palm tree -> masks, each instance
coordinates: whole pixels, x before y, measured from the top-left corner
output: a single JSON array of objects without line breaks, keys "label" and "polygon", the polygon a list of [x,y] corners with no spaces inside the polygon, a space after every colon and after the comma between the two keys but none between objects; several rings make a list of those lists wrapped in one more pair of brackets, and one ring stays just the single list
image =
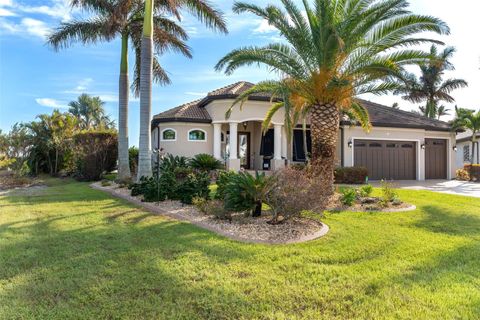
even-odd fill
[{"label": "palm tree", "polygon": [[455,101],[451,94],[451,91],[468,86],[466,81],[462,79],[449,79],[444,81],[443,78],[445,71],[454,70],[454,67],[449,60],[455,52],[455,48],[451,47],[446,47],[443,51],[439,52],[436,46],[432,45],[430,49],[430,58],[425,62],[419,64],[421,75],[418,79],[414,74],[408,73],[404,76],[401,86],[395,92],[395,94],[401,94],[405,100],[415,103],[425,102],[425,106],[420,107],[420,111],[426,116],[432,118],[440,118],[440,116],[447,114],[444,106],[439,106],[439,102],[443,101],[451,103]]},{"label": "palm tree", "polygon": [[[475,113],[475,111],[467,109],[455,107],[456,115],[455,119],[453,121],[453,128],[458,129],[463,129],[470,130],[472,134],[471,136],[472,150],[471,164],[473,164],[473,160],[475,153],[475,145],[477,141],[477,135],[480,131],[480,110]],[[480,162],[477,156],[477,164]]]},{"label": "palm tree", "polygon": [[[119,180],[126,180],[131,176],[128,161],[128,102],[129,94],[128,63],[129,41],[133,45],[135,56],[134,76],[132,89],[137,97],[139,95],[140,81],[140,56],[144,9],[144,0],[71,0],[71,6],[79,7],[92,14],[89,19],[63,23],[49,37],[48,42],[56,50],[67,47],[75,42],[79,42],[85,45],[106,41],[112,41],[118,37],[121,37],[121,51],[119,83],[119,121],[118,125],[119,137],[118,149],[119,161],[118,176]],[[184,43],[188,38],[187,33],[174,21],[166,17],[168,16],[180,18],[178,8],[184,8],[204,22],[209,26],[221,31],[225,31],[225,24],[219,13],[211,8],[202,0],[182,0],[174,1],[158,0],[155,6],[153,22],[153,34],[155,49],[157,53],[161,54],[168,50],[179,52],[186,56],[191,57],[190,48]],[[171,80],[154,55],[153,60],[153,80],[161,84],[168,84]]]},{"label": "palm tree", "polygon": [[104,107],[105,103],[98,97],[92,97],[87,94],[83,94],[78,97],[77,101],[71,101],[69,104],[69,113],[76,117],[80,129],[84,129],[88,130],[93,129],[107,129],[114,126],[113,123],[105,113]]},{"label": "palm tree", "polygon": [[274,43],[261,47],[253,46],[237,49],[224,56],[216,65],[216,70],[225,70],[225,74],[231,74],[239,67],[249,65],[265,65],[288,81],[291,94],[289,99],[295,109],[308,111],[311,121],[312,148],[311,163],[313,171],[319,178],[325,180],[324,185],[331,187],[333,183],[334,159],[339,129],[340,115],[343,110],[350,111],[362,118],[368,116],[366,110],[356,101],[355,96],[366,93],[381,94],[395,90],[399,86],[393,78],[402,74],[405,65],[426,61],[429,55],[421,51],[404,49],[406,47],[425,42],[441,43],[430,39],[413,37],[419,32],[430,31],[442,34],[450,33],[448,26],[440,20],[429,16],[416,15],[407,10],[408,4],[406,0],[314,0],[313,8],[307,0],[303,1],[303,10],[299,9],[291,0],[279,0],[283,5],[283,9],[273,5],[262,8],[254,4],[236,2],[233,9],[236,13],[249,12],[267,20],[269,24],[279,30],[281,35],[288,43]]}]

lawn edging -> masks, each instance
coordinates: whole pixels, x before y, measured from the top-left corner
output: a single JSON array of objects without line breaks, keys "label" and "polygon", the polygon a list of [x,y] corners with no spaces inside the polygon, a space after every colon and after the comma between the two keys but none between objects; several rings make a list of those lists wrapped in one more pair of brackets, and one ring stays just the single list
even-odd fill
[{"label": "lawn edging", "polygon": [[200,221],[193,220],[183,215],[168,211],[160,207],[154,202],[144,202],[137,198],[126,195],[111,188],[102,186],[98,182],[90,184],[90,188],[111,194],[111,196],[125,200],[150,212],[153,214],[175,219],[181,221],[188,222],[197,226],[233,240],[246,243],[273,244],[288,244],[301,243],[314,240],[325,236],[329,231],[329,226],[322,222],[316,221],[322,226],[319,230],[313,233],[301,237],[294,240],[278,241],[265,240],[242,237],[227,231],[221,229],[213,225]]}]

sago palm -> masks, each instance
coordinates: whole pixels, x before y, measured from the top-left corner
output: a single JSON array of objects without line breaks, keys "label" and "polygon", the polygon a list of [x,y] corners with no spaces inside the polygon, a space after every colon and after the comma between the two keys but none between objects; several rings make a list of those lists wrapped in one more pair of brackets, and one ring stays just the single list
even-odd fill
[{"label": "sago palm", "polygon": [[438,104],[443,101],[450,103],[456,101],[450,93],[454,90],[468,86],[466,81],[462,79],[454,79],[442,80],[446,70],[454,70],[454,67],[449,60],[455,52],[454,47],[447,47],[439,53],[437,46],[432,45],[430,49],[430,58],[424,63],[419,64],[421,75],[418,79],[414,74],[408,73],[403,76],[403,80],[400,87],[394,92],[401,95],[406,100],[415,103],[425,102],[424,106],[420,107],[420,111],[426,116],[432,118],[439,118],[446,113],[445,107]]},{"label": "sago palm", "polygon": [[[476,112],[473,110],[455,107],[456,116],[453,122],[453,127],[456,129],[465,129],[471,131],[472,155],[470,159],[472,165],[475,153],[475,145],[478,140],[477,135],[480,131],[480,110]],[[479,162],[479,157],[477,157],[477,165]]]},{"label": "sago palm", "polygon": [[250,12],[266,20],[272,26],[278,29],[285,42],[275,43],[260,47],[254,46],[241,48],[233,51],[221,59],[216,66],[216,70],[225,70],[226,74],[231,74],[239,67],[249,65],[265,65],[288,81],[290,96],[289,100],[295,109],[306,110],[311,120],[312,149],[311,160],[313,172],[326,181],[325,186],[333,186],[334,159],[339,128],[341,110],[351,110],[356,113],[366,114],[365,110],[354,100],[357,95],[368,93],[379,94],[389,92],[399,85],[392,79],[403,72],[404,66],[425,61],[428,57],[428,53],[406,48],[425,42],[439,42],[427,38],[415,37],[418,32],[428,31],[444,34],[449,33],[449,29],[445,23],[435,17],[412,14],[408,9],[408,2],[403,0],[314,0],[312,5],[307,0],[303,0],[303,8],[299,8],[290,0],[280,0],[283,8],[273,5],[263,8],[253,4],[236,2],[233,9],[237,13]]}]

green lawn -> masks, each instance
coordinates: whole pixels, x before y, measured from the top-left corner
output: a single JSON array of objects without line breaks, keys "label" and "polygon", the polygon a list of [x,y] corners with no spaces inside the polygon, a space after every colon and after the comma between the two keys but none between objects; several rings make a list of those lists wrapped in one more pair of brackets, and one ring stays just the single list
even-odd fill
[{"label": "green lawn", "polygon": [[154,216],[101,192],[90,189],[87,184],[64,180],[47,180],[51,187],[29,196],[0,196],[0,319],[130,318],[163,319],[349,319],[353,318],[366,319],[478,319],[480,312],[480,199],[433,193],[425,191],[398,191],[402,199],[417,205],[417,211],[400,213],[355,213],[347,212],[328,214],[323,220],[332,228],[326,237],[305,244],[275,246],[244,244],[229,240],[189,224]]}]

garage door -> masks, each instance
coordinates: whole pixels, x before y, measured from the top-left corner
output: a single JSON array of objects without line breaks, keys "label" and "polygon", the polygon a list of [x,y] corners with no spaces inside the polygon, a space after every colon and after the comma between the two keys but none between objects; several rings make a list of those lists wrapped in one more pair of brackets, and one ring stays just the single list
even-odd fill
[{"label": "garage door", "polygon": [[425,179],[447,179],[447,172],[446,149],[447,141],[443,139],[425,139]]},{"label": "garage door", "polygon": [[354,147],[354,166],[363,166],[367,168],[369,173],[369,179],[376,180],[384,179],[391,180],[416,180],[416,143],[409,141],[395,141],[373,140],[355,140]]}]

